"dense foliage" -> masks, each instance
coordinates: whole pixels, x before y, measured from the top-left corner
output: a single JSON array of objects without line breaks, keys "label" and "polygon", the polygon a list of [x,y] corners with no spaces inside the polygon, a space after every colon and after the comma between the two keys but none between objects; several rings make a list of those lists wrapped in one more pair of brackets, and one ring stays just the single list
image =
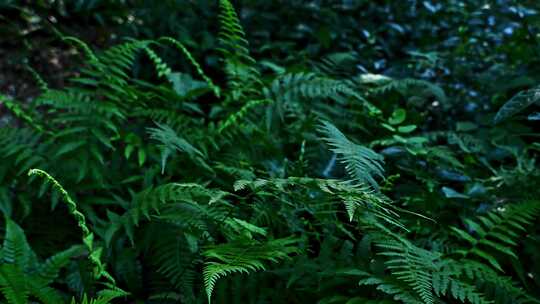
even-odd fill
[{"label": "dense foliage", "polygon": [[[41,92],[25,101],[3,92],[0,102],[0,208],[1,212],[0,289],[2,303],[350,303],[540,303],[540,217],[539,116],[540,6],[534,1],[445,1],[444,5],[425,1],[227,1],[113,1],[8,1],[0,5],[0,20],[6,45],[27,48],[12,64],[21,64]],[[49,81],[54,77],[41,72],[32,56],[40,46],[31,43],[41,35],[55,47],[78,50],[69,79],[60,84]],[[105,29],[91,44],[76,36],[83,26]]]}]

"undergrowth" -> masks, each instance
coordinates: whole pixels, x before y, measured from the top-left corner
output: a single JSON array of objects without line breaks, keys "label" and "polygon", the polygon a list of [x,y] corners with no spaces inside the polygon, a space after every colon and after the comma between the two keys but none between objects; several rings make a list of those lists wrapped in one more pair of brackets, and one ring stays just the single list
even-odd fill
[{"label": "undergrowth", "polygon": [[[170,36],[153,40],[130,39],[99,52],[75,37],[64,37],[64,42],[76,46],[86,63],[64,88],[51,88],[40,78],[41,95],[26,104],[2,95],[0,102],[19,125],[0,128],[0,208],[3,214],[3,242],[0,252],[0,291],[5,303],[272,303],[538,303],[539,236],[538,231],[540,170],[536,164],[539,148],[538,133],[523,119],[540,99],[536,87],[518,93],[496,112],[483,113],[478,119],[435,125],[427,119],[428,115],[450,115],[455,104],[440,84],[422,79],[397,78],[350,69],[360,59],[349,54],[338,53],[289,67],[254,57],[235,8],[228,0],[221,0],[217,20],[221,78],[206,73],[204,60],[190,52],[190,46]],[[420,107],[429,107],[427,115],[418,115]]]}]

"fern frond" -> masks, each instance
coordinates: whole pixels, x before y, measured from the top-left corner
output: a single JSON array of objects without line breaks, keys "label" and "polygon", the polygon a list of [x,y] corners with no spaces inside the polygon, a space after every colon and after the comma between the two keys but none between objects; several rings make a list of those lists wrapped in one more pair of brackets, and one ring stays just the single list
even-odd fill
[{"label": "fern frond", "polygon": [[32,273],[39,281],[41,285],[47,285],[57,278],[59,271],[69,263],[74,256],[77,256],[83,253],[82,246],[75,245],[65,250],[59,252],[50,257],[41,263]]},{"label": "fern frond", "polygon": [[254,108],[271,103],[271,100],[265,99],[261,99],[259,100],[250,100],[240,108],[240,110],[230,115],[224,120],[219,123],[218,130],[220,133],[227,129],[233,125],[240,125],[239,121],[246,118],[246,117]]},{"label": "fern frond", "polygon": [[384,179],[384,170],[382,166],[383,161],[383,157],[372,150],[366,147],[351,142],[342,132],[329,122],[324,122],[323,120],[320,130],[326,137],[322,138],[332,147],[332,151],[339,155],[341,160],[345,165],[345,167],[350,177],[359,182],[368,184],[378,191],[379,188],[377,183],[375,180],[375,175]]},{"label": "fern frond", "polygon": [[128,293],[118,288],[112,286],[108,286],[108,288],[98,292],[98,298],[89,298],[85,293],[79,303],[73,297],[70,303],[73,304],[111,304],[112,300],[130,295]]},{"label": "fern frond", "polygon": [[105,266],[101,261],[100,257],[102,249],[94,247],[94,235],[90,230],[86,223],[86,219],[83,213],[82,213],[77,209],[77,205],[68,193],[57,180],[45,171],[38,169],[31,169],[28,173],[29,177],[35,175],[42,178],[47,182],[51,183],[53,188],[60,193],[60,195],[66,204],[70,212],[77,222],[82,232],[82,239],[89,252],[89,259],[95,267],[94,271],[95,271],[94,275],[98,279],[103,276],[110,281],[115,282],[111,275],[105,270]]},{"label": "fern frond", "polygon": [[17,265],[13,264],[2,264],[0,267],[0,291],[8,301],[8,303],[13,304],[28,304],[28,297],[29,296],[24,275],[21,269]]},{"label": "fern frond", "polygon": [[29,272],[30,277],[27,277],[27,286],[31,295],[39,299],[43,304],[55,304],[64,302],[63,298],[57,290],[49,286],[58,276],[60,270],[69,264],[74,256],[80,255],[83,251],[83,246],[79,246],[77,245],[57,253],[47,259],[37,267]]},{"label": "fern frond", "polygon": [[255,68],[255,60],[249,55],[249,46],[236,12],[232,4],[227,0],[219,0],[220,11],[219,16],[220,26],[220,30],[218,34],[218,39],[221,45],[220,50],[225,60],[225,69],[228,79],[228,85],[231,90],[231,96],[233,100],[238,100],[246,94],[258,96],[258,90],[255,88],[261,84],[260,75],[259,71]]},{"label": "fern frond", "polygon": [[426,304],[430,304],[435,303],[432,287],[432,274],[436,269],[436,262],[440,257],[439,255],[418,247],[405,240],[399,241],[384,241],[377,245],[384,250],[379,254],[390,258],[386,262],[387,267],[397,279],[406,283],[411,287]]},{"label": "fern frond", "polygon": [[96,71],[98,76],[103,77],[107,81],[102,84],[108,84],[113,90],[115,85],[126,85],[131,76],[127,73],[131,68],[139,51],[147,47],[153,41],[143,40],[133,40],[120,44],[116,45],[106,50],[106,51],[99,55],[99,62],[95,63],[91,62],[93,70],[83,70],[84,73],[91,77],[96,75]]},{"label": "fern frond", "polygon": [[234,58],[238,60],[246,60],[250,65],[255,63],[254,59],[249,56],[249,44],[245,37],[246,36],[241,25],[237,14],[233,5],[227,0],[219,0],[220,12],[218,17],[220,22],[220,28],[219,37],[220,41],[223,45],[221,51],[226,54],[226,59]]},{"label": "fern frond", "polygon": [[85,55],[91,63],[98,62],[99,60],[92,50],[91,49],[89,45],[83,41],[75,37],[71,36],[64,36],[63,38],[62,36],[62,41],[72,44],[81,49]]},{"label": "fern frond", "polygon": [[491,268],[487,265],[476,261],[468,260],[460,260],[447,266],[451,266],[456,273],[476,282],[480,286],[493,298],[499,303],[505,303],[509,302],[514,303],[540,303],[540,300],[534,298],[513,282],[511,277],[506,276],[502,276],[496,271]]},{"label": "fern frond", "polygon": [[447,99],[445,92],[442,88],[430,82],[423,80],[407,78],[405,79],[394,79],[382,75],[364,74],[355,79],[356,83],[364,85],[374,85],[374,87],[369,90],[369,94],[374,95],[382,95],[392,91],[396,91],[403,95],[407,96],[413,94],[421,96],[432,96],[436,97],[438,101],[444,103]]},{"label": "fern frond", "polygon": [[235,191],[237,191],[249,188],[256,192],[261,191],[264,195],[266,188],[271,187],[280,191],[285,191],[286,187],[300,187],[308,189],[322,191],[322,193],[337,199],[343,203],[347,212],[350,221],[357,220],[364,220],[364,214],[371,215],[395,227],[406,229],[400,222],[396,208],[392,205],[390,200],[381,194],[377,193],[363,185],[354,184],[350,182],[330,179],[321,179],[302,177],[290,177],[286,179],[273,179],[267,180],[263,179],[247,180],[239,180],[235,182],[234,187]]},{"label": "fern frond", "polygon": [[144,51],[148,57],[152,62],[158,74],[159,79],[160,78],[164,76],[166,77],[170,75],[172,72],[171,68],[166,64],[160,56],[155,53],[156,52],[149,47],[151,46],[142,47]]},{"label": "fern frond", "polygon": [[204,161],[206,157],[201,151],[194,147],[187,141],[183,138],[178,135],[173,129],[166,125],[156,123],[157,128],[147,128],[151,138],[160,142],[162,145],[161,159],[162,173],[164,172],[166,163],[168,158],[173,152],[178,151],[186,153],[197,163],[202,165],[206,168],[210,168]]},{"label": "fern frond", "polygon": [[208,85],[212,90],[215,96],[219,98],[221,94],[220,93],[220,88],[214,84],[210,77],[208,77],[199,64],[194,58],[191,53],[182,43],[175,39],[170,37],[163,37],[158,40],[163,41],[173,45],[175,47],[182,52],[182,53],[188,61],[195,69],[199,75]]},{"label": "fern frond", "polygon": [[245,242],[229,243],[215,246],[206,250],[201,254],[207,259],[203,272],[206,292],[210,303],[213,290],[218,280],[219,279],[233,273],[248,273],[263,270],[265,270],[265,262],[276,262],[288,258],[290,254],[298,252],[298,247],[296,246],[297,240],[289,238],[271,240],[263,243],[254,241]]},{"label": "fern frond", "polygon": [[151,248],[152,252],[153,262],[157,267],[156,271],[164,275],[180,293],[180,301],[189,303],[194,302],[195,296],[194,291],[195,281],[197,273],[195,268],[196,264],[200,262],[199,253],[199,248],[197,244],[198,240],[187,232],[182,233],[179,229],[166,229],[167,233],[155,241]]},{"label": "fern frond", "polygon": [[2,259],[2,263],[16,265],[18,269],[33,268],[37,263],[37,258],[27,241],[26,236],[22,228],[9,218],[5,217],[6,225],[6,231],[3,244],[0,253]]},{"label": "fern frond", "polygon": [[32,76],[37,84],[41,91],[44,92],[48,91],[49,87],[47,83],[36,70],[29,65],[25,65],[25,66],[28,71]]},{"label": "fern frond", "polygon": [[36,130],[40,132],[44,132],[44,128],[32,117],[34,116],[22,107],[15,101],[11,99],[6,96],[0,94],[0,105],[4,106],[16,117],[23,121]]},{"label": "fern frond", "polygon": [[380,278],[376,276],[366,272],[358,270],[355,270],[353,274],[358,275],[365,277],[358,282],[358,285],[369,286],[378,286],[375,288],[385,294],[392,296],[393,300],[399,301],[406,304],[424,304],[418,297],[405,288],[396,283],[384,278]]},{"label": "fern frond", "polygon": [[[5,177],[17,178],[24,175],[29,169],[35,166],[42,166],[46,164],[46,159],[42,152],[44,154],[43,145],[40,144],[43,137],[41,133],[29,128],[14,128],[7,127],[3,128],[0,128],[0,158],[2,162],[10,165],[0,172],[0,181],[4,181]],[[9,212],[4,213],[9,216]]]},{"label": "fern frond", "polygon": [[463,220],[468,227],[468,231],[455,227],[450,227],[458,238],[465,241],[470,244],[470,248],[456,251],[464,256],[472,255],[489,262],[496,270],[504,271],[497,260],[490,252],[498,252],[508,256],[517,258],[511,247],[517,245],[516,240],[521,232],[526,231],[526,226],[531,223],[537,217],[540,212],[540,204],[536,201],[519,204],[510,204],[498,208],[488,213],[484,216],[479,216],[477,222],[469,219]]},{"label": "fern frond", "polygon": [[138,205],[138,212],[147,217],[149,217],[151,207],[154,211],[158,211],[160,205],[169,202],[186,202],[194,204],[199,204],[199,202],[203,202],[209,205],[224,201],[224,199],[228,194],[227,192],[215,189],[210,189],[195,183],[187,183],[183,184],[175,183],[171,183],[160,186],[153,189],[151,188],[144,191],[137,197]]},{"label": "fern frond", "polygon": [[275,79],[268,88],[264,88],[263,92],[266,98],[277,101],[278,104],[289,105],[297,102],[301,99],[308,99],[317,98],[330,99],[343,104],[343,99],[347,98],[351,98],[363,104],[369,109],[375,112],[379,111],[374,106],[358,93],[348,80],[333,79],[325,76],[321,76],[313,73],[295,73],[293,74],[286,74]]},{"label": "fern frond", "polygon": [[315,63],[315,67],[323,73],[327,75],[334,75],[338,77],[347,77],[355,72],[358,61],[358,55],[354,52],[339,52],[337,53],[332,53],[323,57],[320,61]]},{"label": "fern frond", "polygon": [[180,130],[187,127],[193,123],[192,118],[188,115],[183,115],[177,111],[169,109],[157,108],[137,108],[131,113],[131,117],[140,117],[147,118],[157,123],[168,126],[174,130]]},{"label": "fern frond", "polygon": [[[107,122],[109,122],[113,119],[124,120],[126,117],[124,113],[114,103],[107,101],[97,102],[97,97],[81,90],[71,89],[66,90],[49,90],[43,94],[33,102],[37,105],[45,105],[51,108],[49,112],[54,113],[60,110],[66,110],[71,112],[71,116],[61,115],[58,120],[62,123],[67,123],[70,119],[83,120],[90,120],[92,114],[99,114],[101,119],[97,119],[92,117],[98,121],[104,121],[103,118],[108,118]],[[83,114],[88,117],[74,116],[74,113]]]},{"label": "fern frond", "polygon": [[462,302],[466,300],[470,303],[475,304],[489,304],[494,302],[485,298],[483,294],[479,292],[475,286],[471,285],[453,277],[452,278],[453,273],[451,272],[449,273],[443,269],[443,270],[433,273],[433,289],[436,295],[441,296],[446,296],[447,294],[453,298]]},{"label": "fern frond", "polygon": [[64,303],[64,299],[60,293],[60,292],[55,289],[51,287],[42,285],[40,284],[36,284],[34,281],[30,280],[27,285],[28,290],[30,294],[34,297],[38,299],[44,304],[53,304]]},{"label": "fern frond", "polygon": [[63,299],[57,290],[49,286],[57,277],[60,269],[64,267],[70,262],[72,257],[81,253],[81,246],[75,246],[54,255],[42,263],[38,263],[36,255],[26,240],[24,232],[17,224],[10,219],[6,217],[6,235],[4,239],[4,243],[0,251],[0,256],[2,260],[0,264],[0,289],[6,298],[11,303],[24,303],[29,296],[37,298],[43,303],[48,304],[53,304],[62,303]]},{"label": "fern frond", "polygon": [[138,225],[142,218],[146,218],[147,220],[154,219],[164,222],[171,223],[187,229],[197,229],[204,232],[208,231],[207,225],[207,221],[213,221],[217,223],[222,223],[227,212],[223,210],[223,206],[228,204],[224,198],[230,193],[220,190],[207,188],[199,184],[193,183],[172,183],[148,188],[136,195],[133,200],[132,205],[124,214],[120,216],[109,213],[112,223],[107,229],[105,236],[105,243],[109,245],[115,233],[124,228],[128,237],[133,244],[134,242],[134,227]]}]

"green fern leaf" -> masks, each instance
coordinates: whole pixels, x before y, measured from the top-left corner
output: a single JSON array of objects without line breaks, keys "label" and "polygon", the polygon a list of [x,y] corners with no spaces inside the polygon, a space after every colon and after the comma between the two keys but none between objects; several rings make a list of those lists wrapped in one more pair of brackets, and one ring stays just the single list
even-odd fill
[{"label": "green fern leaf", "polygon": [[320,130],[326,137],[322,138],[332,147],[332,151],[339,155],[347,171],[352,178],[357,181],[371,185],[375,189],[379,189],[378,185],[375,179],[376,176],[384,178],[383,174],[384,170],[382,166],[383,161],[383,157],[372,150],[368,148],[354,143],[348,139],[342,132],[329,122],[322,122]]},{"label": "green fern leaf", "polygon": [[276,262],[288,258],[290,254],[298,252],[298,247],[296,246],[297,240],[290,238],[271,240],[265,243],[255,241],[231,243],[215,246],[204,251],[203,256],[207,259],[203,272],[205,287],[209,303],[211,302],[211,296],[218,279],[233,273],[248,273],[263,270],[265,270],[264,262]]},{"label": "green fern leaf", "polygon": [[13,264],[2,264],[0,267],[0,291],[8,301],[9,304],[28,304],[28,291],[26,285],[25,277],[22,271],[17,265]]}]

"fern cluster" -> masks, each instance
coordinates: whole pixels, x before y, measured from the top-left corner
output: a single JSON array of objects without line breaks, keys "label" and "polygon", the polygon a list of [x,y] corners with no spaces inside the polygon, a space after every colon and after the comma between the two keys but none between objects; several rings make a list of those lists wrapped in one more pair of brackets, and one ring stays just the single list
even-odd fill
[{"label": "fern cluster", "polygon": [[[427,80],[370,73],[358,68],[362,60],[352,52],[341,52],[292,64],[278,58],[260,59],[261,52],[252,50],[241,22],[242,16],[229,0],[220,0],[216,19],[218,47],[207,57],[190,51],[194,45],[169,37],[142,40],[128,39],[101,52],[73,36],[61,38],[81,52],[85,63],[64,87],[56,88],[35,75],[42,93],[27,104],[0,94],[0,103],[12,120],[0,129],[0,209],[5,227],[0,256],[0,301],[8,303],[232,303],[516,303],[539,303],[538,284],[539,235],[536,225],[540,212],[537,132],[521,121],[518,114],[537,103],[537,89],[527,90],[510,99],[496,114],[494,110],[475,120],[449,123],[442,119],[458,110],[445,86]],[[217,53],[221,69],[217,72],[207,66]],[[426,119],[440,115],[440,122]]]}]

